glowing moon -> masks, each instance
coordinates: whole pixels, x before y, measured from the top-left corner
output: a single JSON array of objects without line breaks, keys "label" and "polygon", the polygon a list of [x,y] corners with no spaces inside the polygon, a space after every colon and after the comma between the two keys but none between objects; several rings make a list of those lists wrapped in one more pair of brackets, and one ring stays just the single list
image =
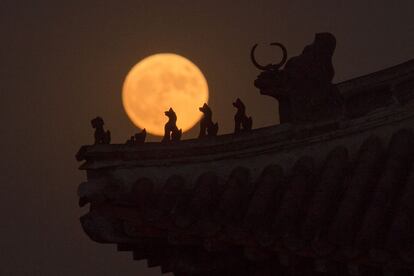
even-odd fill
[{"label": "glowing moon", "polygon": [[164,134],[164,126],[168,119],[164,114],[171,106],[177,115],[177,126],[183,130],[183,132],[188,130],[198,122],[202,115],[198,108],[208,101],[208,87],[206,79],[198,67],[194,63],[183,57],[175,54],[165,53],[150,56],[142,60],[131,69],[126,78],[123,85],[122,97],[123,105],[128,116],[137,127],[146,129],[148,133],[161,136]]}]

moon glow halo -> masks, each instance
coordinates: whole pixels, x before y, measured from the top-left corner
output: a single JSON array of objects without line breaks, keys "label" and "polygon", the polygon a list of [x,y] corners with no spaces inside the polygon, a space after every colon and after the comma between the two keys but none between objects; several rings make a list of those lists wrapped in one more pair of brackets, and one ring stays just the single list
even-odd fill
[{"label": "moon glow halo", "polygon": [[122,97],[123,106],[128,116],[135,125],[141,129],[145,128],[150,134],[161,136],[164,134],[164,126],[168,119],[164,114],[171,106],[177,115],[177,126],[184,132],[193,127],[200,119],[202,115],[198,108],[208,101],[208,95],[209,95],[207,82],[201,70],[193,63],[189,60],[177,54],[165,53],[148,56],[135,65],[129,72],[123,84]]}]

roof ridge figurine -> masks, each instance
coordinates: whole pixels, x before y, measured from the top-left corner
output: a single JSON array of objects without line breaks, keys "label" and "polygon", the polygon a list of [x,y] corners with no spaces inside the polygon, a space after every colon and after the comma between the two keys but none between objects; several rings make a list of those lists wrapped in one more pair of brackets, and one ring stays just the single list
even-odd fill
[{"label": "roof ridge figurine", "polygon": [[243,102],[238,98],[237,98],[235,102],[234,101],[232,105],[236,108],[237,108],[237,111],[234,117],[235,124],[234,133],[239,133],[242,131],[249,131],[252,129],[252,125],[253,121],[252,122],[252,117],[247,117],[245,112],[246,108]]},{"label": "roof ridge figurine", "polygon": [[178,129],[177,124],[176,126],[177,116],[176,114],[172,108],[169,109],[169,110],[165,112],[165,114],[169,119],[164,128],[164,136],[162,140],[162,142],[178,141],[181,139],[182,133],[182,129]]},{"label": "roof ridge figurine", "polygon": [[134,134],[136,135],[131,136],[131,138],[125,142],[127,143],[125,144],[130,145],[141,144],[145,142],[146,136],[146,130],[145,128],[139,133]]},{"label": "roof ridge figurine", "polygon": [[200,121],[200,132],[198,138],[202,138],[207,136],[210,137],[217,136],[218,130],[218,123],[213,123],[212,118],[212,111],[210,107],[205,103],[204,104],[204,105],[198,109],[203,113],[203,117]]},{"label": "roof ridge figurine", "polygon": [[[332,82],[333,78],[335,74],[332,62],[332,57],[336,47],[336,38],[330,33],[317,33],[312,44],[306,46],[300,55],[291,58],[287,61],[287,52],[285,47],[279,43],[271,43],[270,45],[277,46],[281,48],[283,52],[283,57],[280,63],[276,64],[261,65],[256,61],[255,54],[257,44],[252,47],[251,52],[251,59],[253,63],[258,69],[263,71],[258,76],[254,83],[255,86],[260,89],[261,94],[270,96],[276,98],[279,102],[279,111],[280,123],[292,122],[297,123],[302,123],[334,118],[342,116],[343,105],[341,97],[337,88]],[[280,69],[284,64],[284,68]]]},{"label": "roof ridge figurine", "polygon": [[91,120],[91,124],[94,129],[95,129],[94,138],[94,144],[110,144],[111,140],[111,134],[109,130],[105,131],[103,127],[104,123],[104,120],[100,117],[99,116]]}]

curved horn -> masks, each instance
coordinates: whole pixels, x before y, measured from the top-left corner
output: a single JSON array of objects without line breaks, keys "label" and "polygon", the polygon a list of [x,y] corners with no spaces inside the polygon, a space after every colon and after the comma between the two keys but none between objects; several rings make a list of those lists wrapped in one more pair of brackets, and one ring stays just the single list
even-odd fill
[{"label": "curved horn", "polygon": [[285,64],[285,63],[287,59],[287,51],[286,47],[283,44],[276,42],[269,44],[273,46],[277,46],[282,49],[283,54],[282,61],[281,59],[280,63],[272,65],[273,68],[277,70],[278,69]]},{"label": "curved horn", "polygon": [[251,60],[252,62],[255,66],[256,67],[260,70],[266,70],[269,69],[265,66],[263,66],[258,63],[255,58],[255,50],[258,45],[259,44],[255,44],[252,48],[250,54]]}]

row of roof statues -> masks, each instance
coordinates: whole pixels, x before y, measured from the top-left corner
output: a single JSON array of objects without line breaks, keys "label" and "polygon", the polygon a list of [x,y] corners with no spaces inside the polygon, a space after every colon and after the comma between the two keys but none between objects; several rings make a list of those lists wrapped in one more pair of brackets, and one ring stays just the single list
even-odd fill
[{"label": "row of roof statues", "polygon": [[[336,46],[336,38],[330,33],[317,33],[313,42],[305,47],[300,55],[287,59],[287,50],[281,43],[273,43],[269,45],[278,47],[284,52],[280,63],[263,65],[256,61],[255,54],[257,44],[252,47],[250,55],[252,63],[261,71],[254,83],[262,95],[271,96],[279,101],[279,113],[280,123],[288,123],[300,124],[329,119],[336,119],[343,116],[343,100],[337,88],[332,82],[335,73],[333,68],[332,59]],[[216,136],[218,131],[218,124],[212,122],[212,110],[205,104],[199,109],[204,115],[200,122],[200,131],[199,138]],[[245,107],[242,100],[238,99],[232,104],[238,109],[235,118],[235,133],[252,130],[252,118],[245,115]],[[170,119],[165,126],[164,142],[177,141],[181,139],[182,132],[176,125],[177,116],[172,108],[164,113]],[[92,125],[95,129],[95,144],[110,144],[110,132],[103,129],[103,120],[98,117],[92,120]],[[145,129],[127,141],[127,144],[136,144],[145,142],[146,133]]]},{"label": "row of roof statues", "polygon": [[[204,114],[200,122],[200,130],[198,138],[200,139],[204,138],[217,136],[218,130],[218,122],[214,123],[212,119],[213,114],[211,109],[206,103],[198,109]],[[239,98],[232,104],[237,110],[234,119],[235,124],[234,131],[235,134],[252,130],[252,118],[246,116],[246,108],[243,102]],[[165,124],[164,131],[164,135],[162,142],[167,142],[180,141],[182,134],[182,130],[178,128],[176,124],[177,120],[177,115],[171,107],[165,114],[168,118],[168,122]],[[111,139],[111,134],[109,130],[105,131],[103,126],[104,122],[101,117],[97,117],[91,120],[91,124],[95,131],[95,144],[109,144]],[[146,129],[144,128],[141,132],[131,136],[129,140],[127,140],[126,144],[131,145],[144,143],[146,138]]]}]

